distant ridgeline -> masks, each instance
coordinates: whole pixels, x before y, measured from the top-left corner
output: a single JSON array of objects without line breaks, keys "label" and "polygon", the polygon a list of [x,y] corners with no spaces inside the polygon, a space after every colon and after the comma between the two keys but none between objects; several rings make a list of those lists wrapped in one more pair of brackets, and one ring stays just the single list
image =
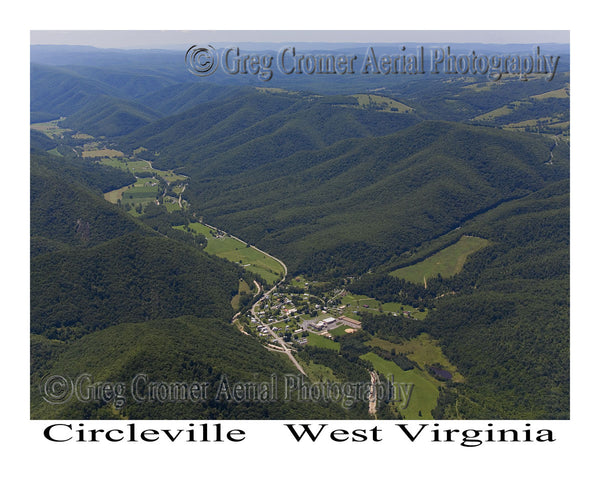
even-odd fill
[{"label": "distant ridgeline", "polygon": [[[320,293],[342,288],[354,294],[422,309],[424,320],[374,310],[360,313],[363,331],[334,350],[299,347],[301,361],[317,364],[340,381],[366,377],[375,353],[395,358],[384,348],[427,336],[437,343],[465,381],[437,378],[438,395],[432,415],[437,418],[569,418],[569,97],[568,46],[554,78],[505,76],[497,82],[481,76],[368,77],[353,79],[293,76],[267,81],[219,73],[209,78],[194,77],[183,66],[183,52],[140,53],[33,47],[31,73],[31,266],[32,414],[34,418],[369,418],[365,404],[348,409],[326,403],[225,403],[129,404],[119,410],[104,402],[48,404],[38,389],[42,379],[52,374],[92,373],[97,381],[124,381],[141,372],[163,381],[202,379],[215,385],[224,374],[232,379],[269,381],[271,373],[294,373],[293,365],[228,324],[235,313],[230,300],[239,293],[240,277],[248,286],[262,279],[240,266],[205,253],[206,239],[184,227],[202,219],[285,261],[289,274],[317,282]],[[144,184],[145,203],[127,213],[122,190]],[[111,204],[101,197],[110,191],[120,197]],[[399,364],[407,369],[418,364],[404,356]],[[445,372],[437,365],[429,365],[429,372]],[[164,176],[146,187],[157,171]],[[168,191],[179,204],[165,202]]]}]

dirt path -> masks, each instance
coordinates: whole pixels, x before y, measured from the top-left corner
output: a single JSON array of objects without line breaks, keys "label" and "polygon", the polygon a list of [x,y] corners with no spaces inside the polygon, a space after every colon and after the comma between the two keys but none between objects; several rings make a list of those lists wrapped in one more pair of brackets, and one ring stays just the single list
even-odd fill
[{"label": "dirt path", "polygon": [[369,398],[369,415],[376,416],[377,408],[377,383],[379,379],[377,373],[371,370],[370,374],[371,380],[371,384]]}]

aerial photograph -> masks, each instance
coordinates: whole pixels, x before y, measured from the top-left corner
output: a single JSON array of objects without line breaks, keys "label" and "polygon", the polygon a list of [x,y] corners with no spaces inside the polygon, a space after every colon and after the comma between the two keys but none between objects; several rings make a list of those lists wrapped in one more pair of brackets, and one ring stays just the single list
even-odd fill
[{"label": "aerial photograph", "polygon": [[276,31],[30,31],[30,418],[86,420],[570,420],[570,31]]}]

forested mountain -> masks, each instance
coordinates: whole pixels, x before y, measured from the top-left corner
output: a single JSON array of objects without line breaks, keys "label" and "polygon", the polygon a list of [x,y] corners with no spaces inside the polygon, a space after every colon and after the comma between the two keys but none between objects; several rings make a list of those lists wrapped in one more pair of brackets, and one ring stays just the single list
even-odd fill
[{"label": "forested mountain", "polygon": [[[458,226],[469,217],[500,202],[527,194],[568,175],[568,160],[557,155],[552,165],[547,164],[553,144],[551,139],[452,123],[424,122],[394,134],[381,137],[346,140],[315,151],[293,151],[286,155],[284,143],[274,156],[257,153],[270,151],[263,145],[256,148],[254,158],[244,154],[241,147],[198,164],[191,162],[185,171],[191,175],[189,201],[202,207],[202,214],[210,221],[221,225],[285,258],[292,269],[311,274],[358,274],[424,241],[440,235]],[[259,138],[250,142],[259,144],[271,140]],[[297,148],[303,142],[289,142]]]},{"label": "forested mountain", "polygon": [[159,118],[159,114],[139,103],[127,100],[122,100],[106,96],[100,96],[90,102],[62,122],[63,126],[86,132],[94,136],[114,136],[128,133],[149,123]]},{"label": "forested mountain", "polygon": [[[127,416],[131,418],[174,418],[171,416],[210,418],[261,418],[266,414],[280,417],[357,415],[334,405],[300,403],[239,406],[227,401],[177,405],[167,409],[155,404],[128,404],[127,409],[116,411],[104,402],[93,403],[77,402],[53,406],[42,400],[37,386],[45,374],[60,371],[66,375],[88,372],[99,380],[121,381],[141,372],[161,381],[209,381],[215,392],[222,374],[232,381],[269,381],[272,373],[293,373],[295,369],[278,354],[267,352],[263,347],[243,335],[228,322],[233,314],[230,300],[238,292],[238,278],[248,276],[239,266],[207,255],[197,248],[159,234],[105,201],[85,184],[65,177],[64,171],[76,171],[76,167],[57,164],[60,160],[39,153],[32,156],[31,203],[32,261],[31,266],[32,394],[32,417],[37,418],[86,418]],[[174,320],[165,319],[183,316],[187,317]]]},{"label": "forested mountain", "polygon": [[[394,341],[404,338],[412,338],[425,332],[439,339],[444,350],[468,380],[463,384],[455,384],[438,404],[437,418],[567,418],[569,393],[569,181],[560,181],[522,198],[507,202],[467,222],[461,229],[438,239],[439,247],[463,235],[473,235],[491,240],[491,244],[470,256],[460,273],[453,277],[432,279],[414,293],[436,308],[427,316],[427,322],[400,320],[390,316],[370,316],[363,320],[365,329],[376,336]],[[366,276],[352,288],[354,292],[383,296],[401,289],[408,293],[410,288],[386,273],[391,267],[384,267],[381,272]],[[392,295],[388,300],[397,301],[401,299]]]}]

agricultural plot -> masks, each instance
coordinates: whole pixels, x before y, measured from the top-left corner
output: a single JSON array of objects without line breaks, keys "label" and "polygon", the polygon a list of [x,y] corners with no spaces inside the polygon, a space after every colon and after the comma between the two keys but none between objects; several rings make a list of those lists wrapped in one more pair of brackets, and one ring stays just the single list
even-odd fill
[{"label": "agricultural plot", "polygon": [[[194,232],[200,234],[207,238],[207,246],[205,251],[210,254],[215,255],[241,265],[248,270],[259,275],[269,284],[273,284],[283,276],[283,268],[281,264],[275,260],[243,242],[226,235],[213,234],[214,230],[200,223],[190,223],[189,228]],[[185,230],[185,225],[173,227],[178,229]]]},{"label": "agricultural plot", "polygon": [[424,333],[419,336],[406,341],[402,343],[395,343],[374,337],[366,345],[380,348],[389,352],[395,351],[397,353],[401,353],[407,356],[411,360],[417,363],[422,369],[426,371],[427,367],[433,365],[441,365],[441,367],[452,375],[452,381],[457,382],[464,382],[464,377],[458,372],[457,367],[450,363],[450,362],[443,353],[438,341],[432,338],[428,334]]},{"label": "agricultural plot", "polygon": [[358,101],[360,107],[372,107],[382,111],[398,113],[408,113],[414,110],[412,108],[402,103],[390,98],[378,95],[364,94],[353,95]]},{"label": "agricultural plot", "polygon": [[463,236],[459,241],[435,254],[416,264],[406,267],[401,268],[390,273],[393,276],[407,280],[416,284],[426,284],[426,279],[440,275],[446,278],[450,277],[460,272],[468,256],[473,253],[483,248],[489,244],[488,240],[477,237],[467,236]]},{"label": "agricultural plot", "polygon": [[340,344],[336,342],[321,335],[319,335],[309,332],[308,339],[308,345],[320,348],[325,348],[333,350],[339,352],[340,348]]},{"label": "agricultural plot", "polygon": [[421,311],[414,307],[400,303],[394,302],[382,303],[373,298],[363,295],[356,295],[348,294],[341,298],[341,303],[346,306],[345,315],[351,318],[359,320],[359,315],[352,312],[369,312],[374,313],[378,312],[383,313],[393,313],[391,314],[410,316],[415,319],[422,320],[427,316],[428,310],[425,308]]},{"label": "agricultural plot", "polygon": [[72,131],[70,129],[62,128],[58,126],[58,122],[65,119],[63,116],[62,118],[46,122],[34,123],[30,125],[31,129],[42,132],[50,138],[61,137],[66,132]]},{"label": "agricultural plot", "polygon": [[89,150],[84,150],[81,155],[85,158],[111,158],[124,157],[124,153],[120,151],[112,149],[106,149]]},{"label": "agricultural plot", "polygon": [[[135,175],[143,174],[143,176],[139,177],[134,184],[109,192],[104,195],[105,199],[113,203],[118,203],[120,200],[123,205],[137,206],[141,204],[143,206],[156,200],[159,193],[159,178],[163,178],[166,182],[182,180],[187,177],[175,174],[171,171],[162,171],[153,168],[150,162],[143,160],[131,160],[125,157],[113,156],[101,158],[99,162],[104,165],[130,172]],[[169,212],[175,211],[181,209],[178,198],[168,196],[163,198],[163,203]],[[179,187],[180,194],[184,187]],[[86,151],[82,152],[85,156]],[[154,176],[148,176],[148,173]]]},{"label": "agricultural plot", "polygon": [[383,359],[371,351],[359,357],[371,363],[376,371],[388,378],[392,375],[394,383],[414,384],[407,407],[403,409],[399,408],[402,397],[397,392],[398,401],[394,403],[394,406],[404,419],[410,420],[427,419],[432,419],[431,411],[436,407],[438,395],[438,388],[439,382],[422,370],[414,369],[406,371],[402,370],[396,363]]}]

